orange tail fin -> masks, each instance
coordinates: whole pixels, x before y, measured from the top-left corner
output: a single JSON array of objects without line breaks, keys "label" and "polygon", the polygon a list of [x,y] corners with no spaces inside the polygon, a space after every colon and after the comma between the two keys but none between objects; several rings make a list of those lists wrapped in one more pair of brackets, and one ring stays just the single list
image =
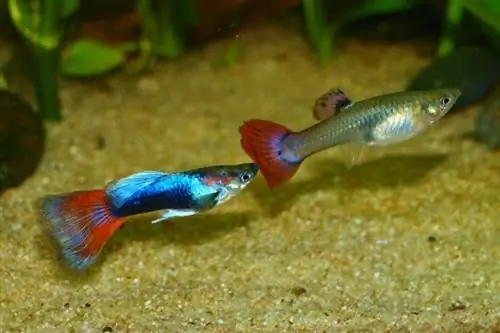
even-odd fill
[{"label": "orange tail fin", "polygon": [[287,128],[279,124],[268,121],[258,119],[254,119],[245,122],[239,129],[241,136],[241,146],[250,158],[259,166],[268,186],[272,189],[292,178],[298,169],[303,160],[296,156],[290,151],[284,149],[281,145],[282,140],[293,132]]},{"label": "orange tail fin", "polygon": [[55,240],[69,266],[78,270],[84,270],[95,262],[105,244],[115,231],[125,222],[125,218],[113,216],[109,208],[108,201],[104,190],[87,190],[46,196],[41,199],[41,212],[43,219],[43,225]]}]

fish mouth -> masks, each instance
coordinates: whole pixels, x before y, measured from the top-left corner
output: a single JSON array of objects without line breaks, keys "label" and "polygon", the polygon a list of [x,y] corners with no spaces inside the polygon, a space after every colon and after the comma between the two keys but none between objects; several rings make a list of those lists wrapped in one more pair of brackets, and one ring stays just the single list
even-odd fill
[{"label": "fish mouth", "polygon": [[451,94],[452,94],[455,100],[455,101],[459,99],[458,98],[462,95],[462,91],[458,88],[452,88],[451,90]]}]

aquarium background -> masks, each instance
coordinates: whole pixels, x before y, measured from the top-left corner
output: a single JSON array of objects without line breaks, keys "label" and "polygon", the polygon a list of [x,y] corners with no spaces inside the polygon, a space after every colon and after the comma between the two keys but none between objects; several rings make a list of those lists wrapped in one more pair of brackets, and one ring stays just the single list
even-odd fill
[{"label": "aquarium background", "polygon": [[[2,73],[0,104],[0,332],[382,332],[496,332],[499,328],[499,194],[500,98],[498,94],[500,9],[498,1],[418,1],[414,0],[332,1],[255,1],[51,0],[8,0],[0,4],[0,69]],[[458,107],[422,136],[405,143],[371,151],[363,163],[347,170],[342,152],[334,148],[309,159],[289,184],[270,192],[261,176],[233,200],[207,213],[152,225],[150,215],[133,218],[110,240],[99,262],[86,274],[73,274],[62,269],[57,254],[40,230],[36,203],[43,195],[104,186],[107,182],[143,170],[177,171],[217,164],[247,163],[249,159],[240,147],[238,127],[249,118],[270,119],[297,130],[313,124],[312,107],[317,97],[334,87],[340,87],[354,100],[407,89],[427,89],[445,84],[464,88]]]}]

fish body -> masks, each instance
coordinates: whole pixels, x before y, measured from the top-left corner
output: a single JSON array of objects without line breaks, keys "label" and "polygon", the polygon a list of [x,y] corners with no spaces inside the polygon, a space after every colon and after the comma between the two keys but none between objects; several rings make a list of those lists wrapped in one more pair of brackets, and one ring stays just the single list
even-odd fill
[{"label": "fish body", "polygon": [[208,210],[225,202],[236,195],[252,181],[260,169],[255,162],[230,166],[214,166],[173,173],[168,173],[157,171],[145,171],[133,174],[107,184],[103,189],[84,190],[45,196],[40,200],[40,204],[43,226],[55,240],[70,267],[83,271],[96,260],[107,241],[119,227],[123,225],[128,217],[149,212],[162,211],[161,216],[151,222],[156,223],[177,217],[194,215]]},{"label": "fish body", "polygon": [[301,131],[293,131],[279,124],[264,120],[255,119],[245,122],[240,128],[241,144],[246,153],[258,164],[269,186],[273,188],[290,179],[295,173],[301,164],[307,157],[326,149],[351,143],[360,144],[364,146],[384,146],[404,141],[417,135],[439,120],[451,109],[461,93],[458,89],[451,88],[422,91],[400,92],[378,96],[361,101],[353,102],[340,91],[335,94],[330,93],[330,98],[323,99],[322,105],[316,103],[315,107],[322,106],[321,113],[316,108],[313,115],[321,121]]}]

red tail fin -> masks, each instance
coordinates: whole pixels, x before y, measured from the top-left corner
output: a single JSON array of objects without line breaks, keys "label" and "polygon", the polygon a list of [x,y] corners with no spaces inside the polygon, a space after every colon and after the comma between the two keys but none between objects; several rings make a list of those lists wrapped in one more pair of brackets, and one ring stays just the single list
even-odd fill
[{"label": "red tail fin", "polygon": [[259,167],[270,188],[272,189],[292,178],[300,166],[301,160],[294,157],[292,161],[286,159],[284,151],[281,146],[282,139],[294,132],[279,124],[264,120],[254,119],[245,122],[239,129],[241,136],[241,145],[247,154]]},{"label": "red tail fin", "polygon": [[41,201],[41,213],[44,219],[43,224],[55,239],[65,259],[72,268],[83,270],[95,262],[103,247],[114,232],[125,222],[125,218],[113,216],[109,208],[107,198],[104,190],[90,190],[86,191],[79,191],[43,197]]}]

